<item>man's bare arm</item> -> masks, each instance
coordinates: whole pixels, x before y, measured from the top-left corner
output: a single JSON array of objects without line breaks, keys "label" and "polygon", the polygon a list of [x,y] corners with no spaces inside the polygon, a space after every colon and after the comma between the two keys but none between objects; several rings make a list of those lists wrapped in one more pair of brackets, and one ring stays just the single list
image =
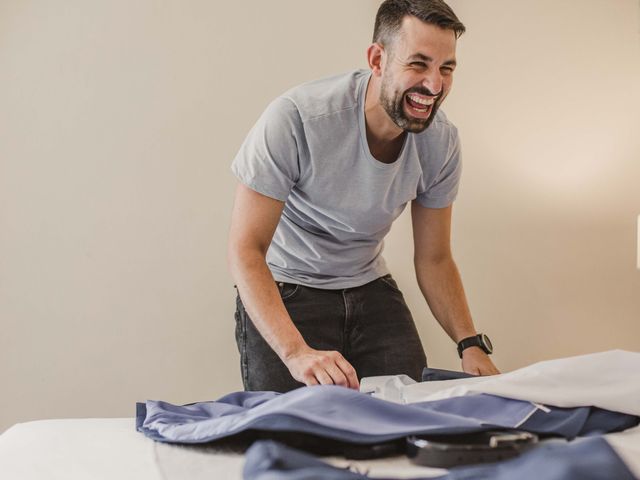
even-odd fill
[{"label": "man's bare arm", "polygon": [[232,215],[228,247],[228,260],[231,273],[235,281],[244,306],[254,324],[259,332],[288,368],[294,379],[307,385],[320,384],[335,384],[357,389],[359,386],[356,372],[339,352],[315,350],[309,347],[293,323],[282,301],[277,287],[266,263],[266,254],[284,207],[285,203],[260,194],[238,183]]},{"label": "man's bare arm", "polygon": [[[414,263],[419,286],[434,316],[446,332],[456,343],[477,333],[474,326],[461,279],[450,249],[451,206],[440,209],[425,208],[416,201],[412,201],[412,220],[415,252]],[[471,347],[464,350],[462,363],[463,370],[468,373],[485,375],[499,373],[487,355],[478,347]]]}]

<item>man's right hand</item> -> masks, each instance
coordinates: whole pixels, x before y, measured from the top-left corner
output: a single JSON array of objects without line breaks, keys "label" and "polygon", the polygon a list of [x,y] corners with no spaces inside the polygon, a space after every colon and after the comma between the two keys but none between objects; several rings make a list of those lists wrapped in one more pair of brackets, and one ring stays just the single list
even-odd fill
[{"label": "man's right hand", "polygon": [[284,360],[284,362],[294,379],[307,385],[328,384],[333,384],[355,389],[359,389],[359,382],[355,370],[347,360],[337,351],[327,351],[315,350],[307,346],[287,356]]}]

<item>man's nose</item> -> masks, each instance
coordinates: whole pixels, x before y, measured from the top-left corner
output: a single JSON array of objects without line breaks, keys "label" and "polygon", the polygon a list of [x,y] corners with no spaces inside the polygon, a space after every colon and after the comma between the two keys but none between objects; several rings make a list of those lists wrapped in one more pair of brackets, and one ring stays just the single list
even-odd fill
[{"label": "man's nose", "polygon": [[433,95],[437,95],[441,93],[443,86],[443,78],[441,74],[438,70],[433,70],[428,73],[425,76],[422,83],[424,87],[428,89]]}]

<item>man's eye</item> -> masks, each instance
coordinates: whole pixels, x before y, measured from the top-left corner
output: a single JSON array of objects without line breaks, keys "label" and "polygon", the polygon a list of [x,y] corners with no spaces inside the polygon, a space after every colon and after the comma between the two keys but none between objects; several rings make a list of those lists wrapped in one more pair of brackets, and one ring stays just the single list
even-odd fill
[{"label": "man's eye", "polygon": [[449,67],[442,67],[441,70],[443,73],[448,74],[449,74],[453,73],[454,69],[455,68]]},{"label": "man's eye", "polygon": [[412,67],[421,68],[425,68],[428,66],[423,62],[413,62],[410,64]]}]

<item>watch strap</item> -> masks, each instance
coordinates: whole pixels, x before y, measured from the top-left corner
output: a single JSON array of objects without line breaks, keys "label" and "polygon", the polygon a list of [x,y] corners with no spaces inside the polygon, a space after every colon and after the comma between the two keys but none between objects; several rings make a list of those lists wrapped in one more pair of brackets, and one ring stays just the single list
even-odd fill
[{"label": "watch strap", "polygon": [[490,354],[492,353],[492,349],[488,348],[485,344],[484,339],[485,336],[482,334],[478,334],[473,336],[462,339],[457,345],[458,355],[462,358],[463,351],[468,348],[476,346],[481,348],[485,353]]}]

